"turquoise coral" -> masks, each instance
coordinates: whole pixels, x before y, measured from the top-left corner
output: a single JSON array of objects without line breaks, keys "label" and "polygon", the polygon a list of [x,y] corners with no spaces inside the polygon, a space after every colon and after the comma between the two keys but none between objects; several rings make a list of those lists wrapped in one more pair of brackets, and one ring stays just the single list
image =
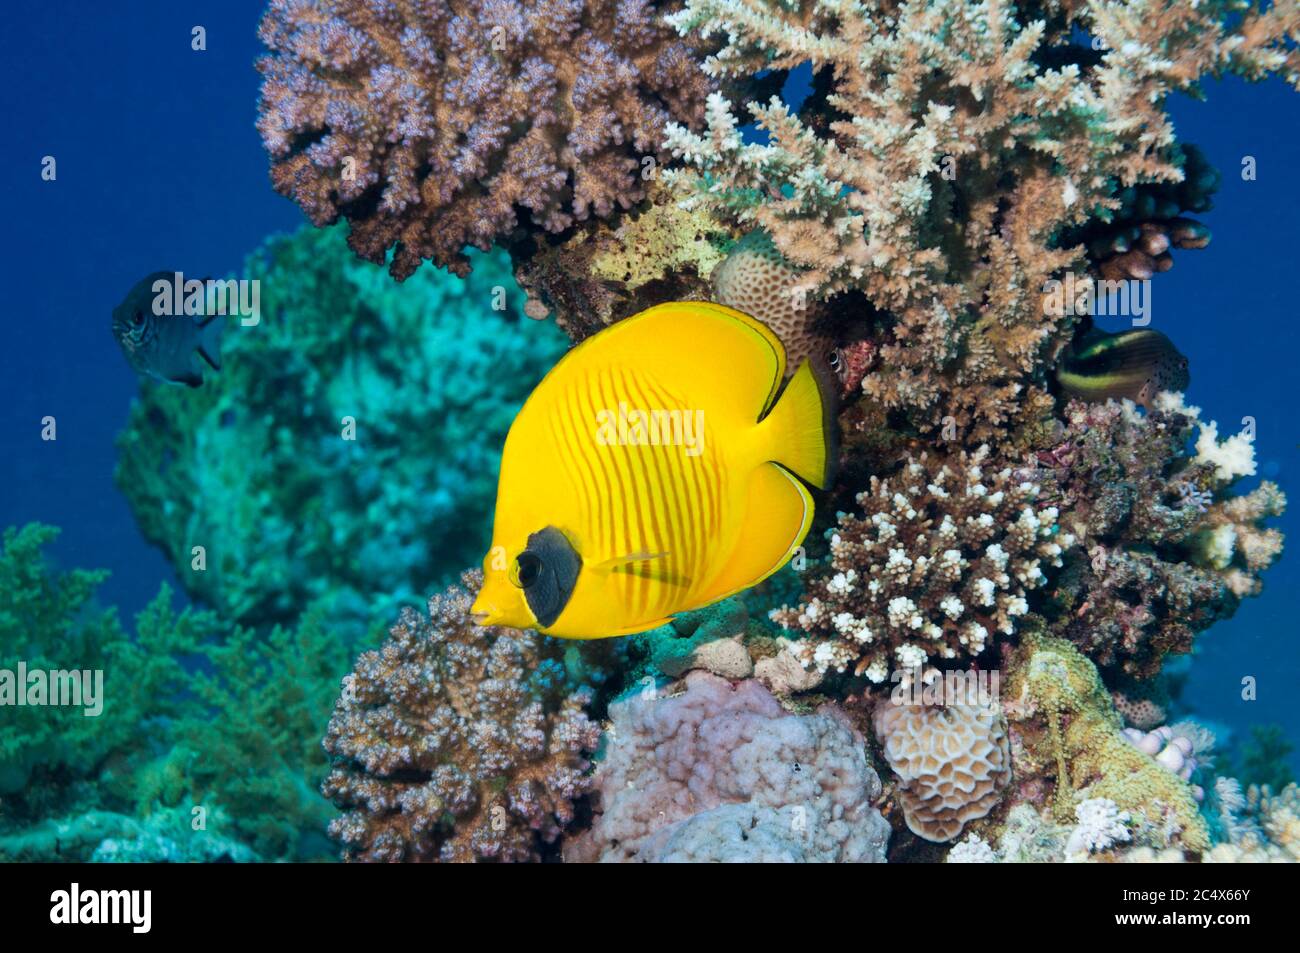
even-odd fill
[{"label": "turquoise coral", "polygon": [[[519,321],[522,301],[501,255],[477,256],[478,266],[466,281],[426,267],[398,286],[379,267],[354,260],[337,227],[272,239],[250,258],[244,276],[261,283],[261,320],[256,326],[231,326],[226,334],[223,370],[196,391],[145,384],[120,440],[118,479],[146,536],[164,549],[189,593],[234,620],[256,626],[294,622],[311,604],[330,613],[334,624],[355,640],[479,557],[488,541],[499,449],[515,411],[543,373],[565,351],[565,338],[552,326]],[[204,547],[206,569],[193,569],[195,546]],[[345,439],[346,418],[355,421],[355,440]]]}]

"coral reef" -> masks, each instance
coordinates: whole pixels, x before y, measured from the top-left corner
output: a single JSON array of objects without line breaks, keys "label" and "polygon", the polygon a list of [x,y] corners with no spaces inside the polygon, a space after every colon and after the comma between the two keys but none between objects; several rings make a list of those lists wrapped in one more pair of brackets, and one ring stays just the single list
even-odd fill
[{"label": "coral reef", "polygon": [[1005,712],[1012,730],[1013,772],[1022,790],[1029,790],[1028,781],[1035,778],[1052,786],[1051,805],[1058,822],[1071,820],[1080,801],[1107,798],[1130,817],[1135,845],[1163,848],[1173,846],[1200,853],[1210,846],[1209,833],[1189,784],[1132,744],[1123,733],[1123,724],[1094,665],[1068,642],[1042,635],[1041,624],[1031,620],[1022,633],[1021,646],[1008,652],[1003,664],[1009,676],[1003,695]]},{"label": "coral reef", "polygon": [[397,279],[409,278],[425,258],[467,275],[466,244],[485,250],[524,223],[555,233],[592,216],[605,217],[643,198],[643,161],[663,161],[662,134],[667,120],[697,124],[710,86],[689,44],[677,38],[660,17],[675,7],[650,0],[581,0],[530,5],[501,0],[462,0],[374,5],[354,0],[272,0],[258,33],[269,51],[257,64],[264,76],[258,127],[273,164],[271,178],[277,190],[297,202],[316,226],[348,219],[350,244],[359,256],[380,265],[394,248],[389,268]]},{"label": "coral reef", "polygon": [[[145,382],[119,443],[117,478],[145,535],[164,549],[188,591],[229,619],[257,627],[293,623],[312,604],[327,612],[352,643],[419,599],[422,588],[453,579],[460,569],[478,560],[488,541],[500,448],[516,409],[565,347],[563,334],[520,318],[521,300],[500,254],[484,258],[464,282],[428,267],[398,286],[379,268],[353,259],[338,228],[274,238],[248,260],[244,277],[261,283],[261,316],[256,326],[232,326],[226,334],[224,368],[199,389],[185,392]],[[204,565],[195,567],[195,546],[203,547]]]},{"label": "coral reef", "polygon": [[1274,794],[1268,786],[1258,787],[1253,785],[1243,794],[1240,785],[1231,779],[1220,779],[1219,790],[1228,822],[1225,826],[1228,838],[1213,847],[1205,858],[1207,862],[1255,863],[1260,862],[1300,862],[1300,790],[1293,782]]},{"label": "coral reef", "polygon": [[322,789],[344,812],[330,827],[349,859],[369,861],[520,861],[541,859],[574,818],[574,803],[589,790],[587,754],[599,744],[599,728],[583,714],[585,693],[566,694],[556,644],[534,633],[502,628],[477,629],[468,613],[482,573],[465,573],[460,586],[430,599],[427,617],[408,607],[380,649],[362,654],[345,681],[323,744],[334,762]]},{"label": "coral reef", "polygon": [[58,531],[34,524],[6,531],[0,559],[0,588],[7,600],[0,614],[0,657],[24,662],[29,669],[101,671],[101,713],[89,717],[80,706],[8,707],[0,731],[0,855],[37,860],[146,859],[158,860],[305,859],[321,857],[331,806],[314,790],[325,774],[325,759],[316,741],[346,659],[343,646],[316,617],[299,627],[260,634],[226,625],[212,612],[171,610],[172,594],[165,588],[135,619],[134,634],[122,629],[113,610],[97,609],[93,599],[105,573],[50,568],[41,552]]},{"label": "coral reef", "polygon": [[610,706],[612,728],[593,782],[601,800],[591,830],[567,842],[565,860],[664,862],[679,861],[883,862],[890,827],[870,803],[880,794],[880,781],[866,760],[862,739],[832,706],[804,715],[790,714],[754,679],[733,683],[703,671],[688,674],[682,694],[660,696],[655,690],[639,692]]},{"label": "coral reef", "polygon": [[830,537],[830,563],[808,574],[803,603],[772,612],[776,622],[815,636],[799,642],[796,650],[807,666],[822,671],[851,669],[879,684],[895,669],[918,668],[931,659],[964,659],[978,657],[999,633],[1013,634],[1017,619],[1029,610],[1027,594],[1041,585],[1074,541],[1070,534],[1058,531],[1057,508],[1040,500],[1041,488],[1008,468],[994,469],[986,445],[973,452],[908,458],[897,475],[871,478],[870,487],[855,497],[862,514],[840,514]]},{"label": "coral reef", "polygon": [[784,260],[768,235],[760,230],[746,235],[732,247],[710,274],[714,300],[757,318],[776,333],[786,349],[787,373],[792,374],[802,360],[810,356],[821,356],[833,349],[832,339],[818,331],[818,324],[822,316],[822,307],[811,298],[811,288],[803,286],[801,273]]},{"label": "coral reef", "polygon": [[1292,43],[1300,15],[1292,5],[1239,9],[1229,0],[1188,4],[1079,2],[1026,10],[990,1],[809,0],[737,4],[722,0],[689,0],[670,20],[684,36],[720,37],[724,44],[704,65],[709,74],[726,79],[812,64],[815,90],[797,114],[778,98],[742,106],[767,138],[749,141],[740,132],[737,108],[721,92],[709,96],[703,133],[670,124],[666,141],[684,166],[666,173],[690,205],[707,207],[747,229],[762,228],[821,300],[854,289],[887,316],[878,362],[861,382],[867,398],[925,432],[953,424],[969,446],[1009,441],[1014,429],[1037,422],[1052,406],[1041,377],[1074,330],[1074,319],[1043,300],[1047,283],[1071,272],[1085,278],[1092,267],[1081,244],[1056,246],[1060,233],[1123,212],[1125,188],[1186,182],[1188,163],[1163,108],[1169,93],[1194,90],[1201,75],[1235,73],[1255,80],[1274,73],[1300,85],[1300,57]]},{"label": "coral reef", "polygon": [[[1227,493],[1236,478],[1254,472],[1252,444],[1244,434],[1219,441],[1215,424],[1201,421],[1199,412],[1168,393],[1158,398],[1155,412],[1140,416],[1130,404],[1072,402],[1066,409],[1066,422],[1050,452],[1040,454],[1024,474],[1053,482],[1059,496],[1060,522],[1080,543],[1048,586],[1053,631],[1075,642],[1097,662],[1143,679],[1154,675],[1169,652],[1189,652],[1195,634],[1234,612],[1241,598],[1260,590],[1259,574],[1281,551],[1281,533],[1261,526],[1262,521],[1283,511],[1286,498],[1268,481],[1242,497]],[[1184,449],[1195,432],[1197,453],[1190,455]]]},{"label": "coral reef", "polygon": [[[93,596],[108,574],[89,570],[59,571],[49,566],[43,552],[59,531],[53,527],[31,524],[5,530],[0,551],[0,591],[5,594],[0,613],[0,656],[6,667],[23,663],[28,672],[99,673],[100,681],[77,678],[77,690],[66,696],[78,703],[18,705],[14,697],[7,697],[0,725],[0,790],[6,824],[27,824],[77,809],[100,772],[135,763],[149,756],[152,721],[182,714],[179,698],[187,677],[178,655],[204,637],[214,624],[210,617],[187,610],[178,617],[170,610],[171,596],[165,587],[136,620],[134,637],[122,628],[114,611],[97,608]],[[11,672],[6,692],[23,691]]]},{"label": "coral reef", "polygon": [[529,296],[524,312],[539,320],[554,314],[557,324],[576,342],[614,322],[665,301],[706,300],[711,296],[710,276],[724,256],[724,249],[732,240],[731,230],[704,210],[684,211],[656,176],[647,185],[645,201],[615,222],[593,221],[576,228],[572,237],[534,237],[534,247],[527,250],[515,248],[516,279]]},{"label": "coral reef", "polygon": [[902,806],[906,824],[912,832],[929,841],[944,842],[958,838],[967,823],[986,816],[1000,800],[1011,778],[1011,759],[1006,721],[997,704],[936,706],[899,704],[884,700],[875,709],[873,723],[886,760],[897,779],[896,795]]}]

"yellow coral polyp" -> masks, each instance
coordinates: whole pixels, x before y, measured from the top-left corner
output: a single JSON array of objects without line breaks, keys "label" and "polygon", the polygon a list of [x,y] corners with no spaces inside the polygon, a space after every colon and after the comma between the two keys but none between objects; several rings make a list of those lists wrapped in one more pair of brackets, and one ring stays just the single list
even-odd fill
[{"label": "yellow coral polyp", "polygon": [[1013,672],[1008,687],[1008,713],[1012,721],[1029,727],[1035,721],[1042,721],[1045,732],[1021,731],[1030,757],[1043,763],[1056,763],[1057,771],[1054,809],[1057,819],[1067,823],[1073,816],[1073,807],[1082,798],[1109,798],[1122,810],[1145,817],[1155,828],[1170,830],[1170,839],[1189,851],[1201,852],[1209,849],[1209,832],[1194,800],[1190,786],[1129,743],[1122,734],[1123,723],[1095,666],[1070,643],[1028,629],[1010,667]]}]

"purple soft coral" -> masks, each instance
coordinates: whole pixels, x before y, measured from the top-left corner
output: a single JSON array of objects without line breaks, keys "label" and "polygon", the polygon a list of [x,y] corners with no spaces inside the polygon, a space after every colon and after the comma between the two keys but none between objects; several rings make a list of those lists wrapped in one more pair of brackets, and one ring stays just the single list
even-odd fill
[{"label": "purple soft coral", "polygon": [[317,226],[346,218],[353,224],[348,242],[360,257],[380,263],[395,246],[390,272],[400,281],[427,258],[462,275],[469,271],[464,246],[488,247],[518,226],[521,212],[546,231],[557,232],[590,217],[606,217],[643,199],[642,158],[666,159],[659,146],[666,121],[699,125],[710,86],[691,50],[660,18],[677,5],[646,0],[547,0],[527,6],[510,0],[273,0],[259,30],[270,53],[258,63],[264,77],[258,126],[272,161],[272,179],[277,191],[295,200]]}]

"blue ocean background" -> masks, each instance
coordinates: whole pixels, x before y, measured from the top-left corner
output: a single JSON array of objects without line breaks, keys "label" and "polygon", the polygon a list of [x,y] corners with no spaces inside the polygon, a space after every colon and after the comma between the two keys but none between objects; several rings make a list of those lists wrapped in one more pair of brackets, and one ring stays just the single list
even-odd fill
[{"label": "blue ocean background", "polygon": [[[0,112],[5,118],[5,146],[0,152],[2,263],[7,304],[0,360],[0,526],[40,521],[63,527],[52,554],[64,565],[112,569],[100,597],[128,618],[148,602],[163,579],[180,588],[162,554],[143,540],[113,479],[115,442],[138,384],[109,332],[109,313],[128,287],[149,271],[172,267],[193,274],[226,274],[270,233],[292,230],[304,222],[299,209],[272,191],[254,121],[258,90],[256,26],[263,4],[252,0],[177,3],[151,0],[111,5],[53,1],[10,3],[0,41]],[[1224,175],[1214,210],[1201,217],[1215,236],[1207,250],[1176,253],[1175,268],[1153,281],[1153,327],[1166,332],[1191,361],[1190,401],[1232,433],[1246,416],[1256,419],[1259,477],[1275,480],[1294,497],[1291,511],[1276,524],[1300,547],[1300,429],[1295,414],[1299,336],[1289,302],[1300,201],[1300,96],[1278,81],[1255,85],[1233,80],[1206,85],[1206,103],[1182,97],[1171,108],[1180,138],[1198,144]],[[1184,700],[1201,716],[1242,736],[1254,724],[1281,722],[1292,741],[1300,740],[1300,662],[1295,621],[1300,610],[1300,558],[1291,552],[1265,574],[1264,595],[1244,602],[1236,616],[1200,636]],[[50,414],[58,419],[58,441],[40,440],[40,420]],[[47,154],[57,158],[58,180],[43,182],[40,163]],[[1258,680],[1258,700],[1242,701],[1241,682],[1248,675]],[[191,29],[205,27],[207,50],[191,50]],[[1242,180],[1244,158],[1256,161],[1256,180]]]}]

